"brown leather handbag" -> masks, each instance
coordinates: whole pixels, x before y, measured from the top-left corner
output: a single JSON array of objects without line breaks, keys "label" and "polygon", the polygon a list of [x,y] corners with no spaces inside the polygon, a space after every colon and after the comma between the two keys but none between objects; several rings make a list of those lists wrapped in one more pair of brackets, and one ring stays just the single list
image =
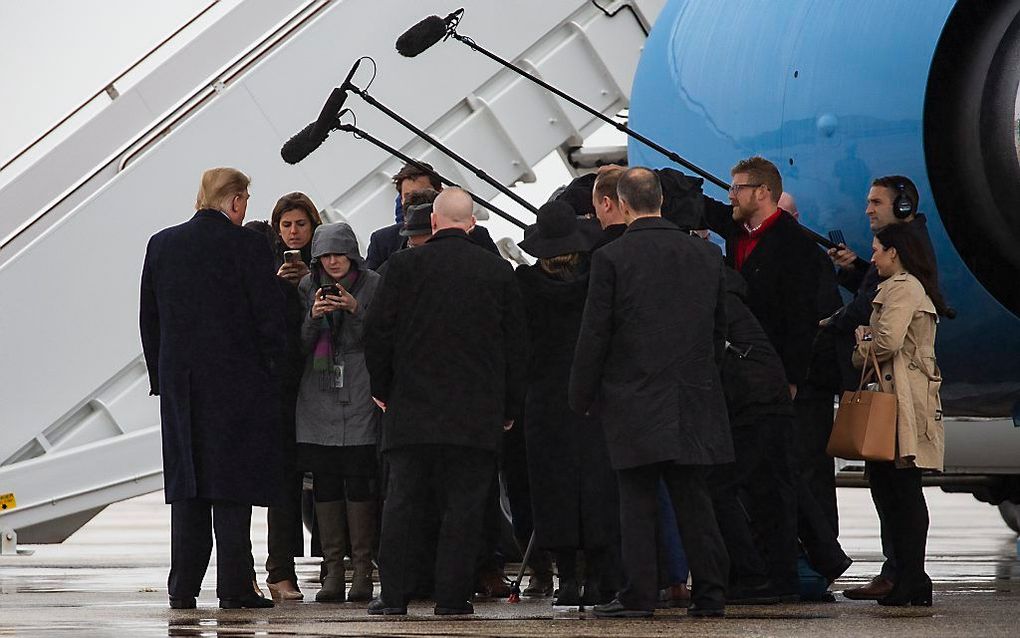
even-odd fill
[{"label": "brown leather handbag", "polygon": [[[876,356],[872,350],[863,367],[857,391],[847,391],[843,393],[826,450],[830,456],[851,460],[890,461],[895,460],[896,444],[897,402],[895,393],[887,391]],[[871,391],[863,389],[874,374],[882,391]]]}]

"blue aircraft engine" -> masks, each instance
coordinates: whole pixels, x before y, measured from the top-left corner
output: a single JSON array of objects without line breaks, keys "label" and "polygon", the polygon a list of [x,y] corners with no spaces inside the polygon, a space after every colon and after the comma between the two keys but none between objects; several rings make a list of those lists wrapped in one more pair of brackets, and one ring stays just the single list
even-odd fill
[{"label": "blue aircraft engine", "polygon": [[[725,180],[737,159],[761,153],[781,167],[785,189],[797,197],[801,222],[821,233],[839,228],[859,255],[869,258],[871,238],[863,211],[871,179],[885,174],[905,174],[916,182],[936,252],[942,287],[958,318],[940,322],[937,347],[944,378],[943,399],[947,414],[1008,416],[1020,395],[1020,97],[1020,1],[986,2],[982,0],[846,0],[765,2],[760,0],[672,0],[662,11],[647,42],[633,83],[630,126]],[[632,140],[629,149],[631,165],[669,166],[665,157]],[[727,194],[708,184],[705,193],[724,201]]]}]

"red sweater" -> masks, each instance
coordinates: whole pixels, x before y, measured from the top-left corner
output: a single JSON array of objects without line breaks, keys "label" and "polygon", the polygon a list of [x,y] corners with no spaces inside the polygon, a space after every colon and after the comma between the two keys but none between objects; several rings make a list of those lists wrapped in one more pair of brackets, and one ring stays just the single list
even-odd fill
[{"label": "red sweater", "polygon": [[735,266],[736,270],[740,271],[746,261],[757,245],[761,237],[770,227],[776,223],[783,211],[777,208],[776,212],[767,218],[755,229],[751,230],[744,226],[746,232],[738,237],[736,244]]}]

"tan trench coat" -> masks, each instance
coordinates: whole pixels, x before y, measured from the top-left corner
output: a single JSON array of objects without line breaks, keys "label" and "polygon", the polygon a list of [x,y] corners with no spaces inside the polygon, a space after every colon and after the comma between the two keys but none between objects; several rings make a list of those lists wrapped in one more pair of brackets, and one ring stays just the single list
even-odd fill
[{"label": "tan trench coat", "polygon": [[862,367],[872,348],[875,353],[887,388],[890,380],[897,397],[897,467],[915,467],[942,471],[944,458],[944,431],[940,399],[941,373],[936,363],[934,348],[937,318],[936,310],[917,278],[905,272],[891,277],[879,285],[870,321],[873,340],[862,342],[854,352],[854,365]]}]

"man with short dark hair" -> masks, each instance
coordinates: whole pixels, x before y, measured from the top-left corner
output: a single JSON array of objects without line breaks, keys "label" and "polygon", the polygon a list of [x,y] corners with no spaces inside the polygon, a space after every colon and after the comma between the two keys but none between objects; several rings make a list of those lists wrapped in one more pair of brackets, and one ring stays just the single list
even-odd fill
[{"label": "man with short dark hair", "polygon": [[[411,205],[408,200],[414,192],[425,190],[442,191],[444,186],[430,164],[420,161],[418,165],[407,163],[391,178],[397,191],[395,223],[376,230],[371,234],[365,264],[369,269],[378,270],[394,252],[404,247],[404,238],[400,233],[404,222],[406,208]],[[498,250],[486,229],[476,223],[468,231],[469,236],[476,244],[497,255]]]},{"label": "man with short dark hair", "polygon": [[602,167],[598,172],[592,191],[592,199],[596,215],[603,230],[603,236],[592,249],[593,251],[623,235],[627,228],[620,206],[617,191],[618,181],[625,171],[620,167],[616,166]]},{"label": "man with short dark hair", "polygon": [[432,220],[433,236],[424,246],[394,254],[366,321],[365,354],[371,377],[373,395],[384,410],[381,450],[390,466],[379,554],[382,595],[369,606],[370,614],[405,614],[416,584],[413,570],[421,525],[432,494],[442,509],[435,568],[435,614],[470,614],[476,561],[481,549],[483,513],[496,467],[496,454],[504,429],[509,429],[523,408],[527,347],[523,302],[512,271],[506,261],[483,250],[466,235],[474,223],[472,198],[460,188],[448,188],[435,199]]},{"label": "man with short dark hair", "polygon": [[618,198],[628,227],[623,236],[593,253],[589,289],[572,368],[568,394],[571,408],[582,414],[598,408],[605,431],[612,467],[616,470],[620,492],[621,543],[626,584],[613,602],[594,608],[598,617],[651,617],[658,597],[655,531],[658,481],[663,478],[670,493],[695,583],[691,616],[720,616],[724,614],[728,560],[704,477],[709,466],[734,460],[718,366],[723,354],[726,326],[722,259],[717,248],[700,240],[661,218],[662,193],[657,175],[647,168],[631,168],[619,178]]},{"label": "man with short dark hair", "polygon": [[[829,250],[829,256],[838,267],[838,279],[841,286],[856,294],[852,300],[829,317],[821,321],[820,325],[839,340],[844,389],[856,388],[858,382],[856,372],[848,358],[854,344],[854,333],[858,326],[869,325],[874,300],[881,279],[874,265],[864,261],[844,245]],[[916,234],[929,252],[931,263],[935,263],[934,252],[926,226],[926,217],[918,212],[919,196],[916,186],[909,178],[901,175],[890,175],[874,179],[867,195],[866,214],[872,234],[892,224],[905,224],[911,232]],[[848,589],[843,592],[847,598],[861,600],[877,600],[891,592],[897,576],[897,564],[885,515],[878,500],[874,502],[880,520],[883,552],[886,558],[879,573],[866,585]]]}]

